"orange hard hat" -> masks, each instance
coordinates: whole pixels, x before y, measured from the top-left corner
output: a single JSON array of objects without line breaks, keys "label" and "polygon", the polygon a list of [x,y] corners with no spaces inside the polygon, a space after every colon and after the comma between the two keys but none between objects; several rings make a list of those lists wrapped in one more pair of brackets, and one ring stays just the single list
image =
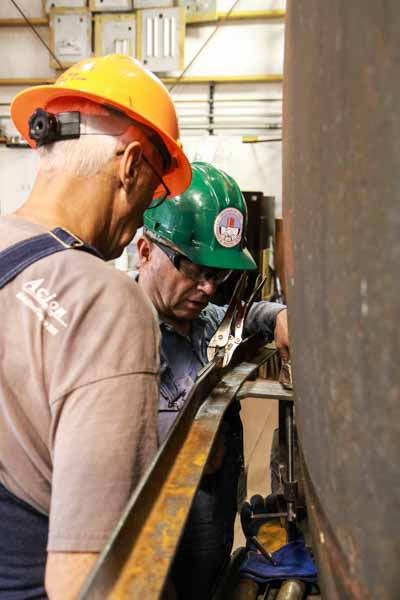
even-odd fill
[{"label": "orange hard hat", "polygon": [[71,67],[60,76],[53,85],[45,85],[29,88],[17,94],[11,103],[11,116],[19,132],[32,147],[36,147],[36,143],[29,137],[29,119],[36,109],[40,108],[44,110],[52,100],[73,96],[91,100],[100,104],[116,108],[132,119],[144,124],[157,133],[164,143],[171,157],[171,165],[163,178],[171,192],[170,197],[183,193],[191,183],[191,167],[179,140],[179,129],[175,107],[167,90],[161,81],[138,61],[123,55],[115,54],[83,60]]}]

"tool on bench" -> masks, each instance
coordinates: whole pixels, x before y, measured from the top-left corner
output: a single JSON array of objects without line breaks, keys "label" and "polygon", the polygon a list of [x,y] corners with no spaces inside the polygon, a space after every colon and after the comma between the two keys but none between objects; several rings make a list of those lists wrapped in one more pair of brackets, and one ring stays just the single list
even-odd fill
[{"label": "tool on bench", "polygon": [[267,551],[264,547],[258,540],[256,536],[252,536],[248,538],[260,552],[273,566],[277,566],[278,562],[274,559],[271,553]]},{"label": "tool on bench", "polygon": [[250,308],[259,292],[262,288],[267,278],[258,275],[253,289],[247,300],[244,299],[248,280],[247,274],[243,273],[237,283],[232,296],[229,306],[221,323],[210,341],[207,351],[208,360],[222,362],[223,367],[229,364],[236,349],[243,340],[243,332],[246,318]]}]

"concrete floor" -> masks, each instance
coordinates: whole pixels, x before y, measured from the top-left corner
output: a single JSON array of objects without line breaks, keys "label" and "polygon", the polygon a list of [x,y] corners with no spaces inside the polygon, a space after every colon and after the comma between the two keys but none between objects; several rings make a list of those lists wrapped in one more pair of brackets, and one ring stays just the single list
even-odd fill
[{"label": "concrete floor", "polygon": [[[278,402],[275,400],[266,400],[254,398],[248,398],[242,402],[241,416],[244,430],[244,442],[245,464],[247,468],[247,496],[248,500],[253,494],[260,494],[266,497],[270,492],[270,479],[269,458],[273,432],[278,423]],[[240,524],[239,518],[237,517],[235,527],[234,549],[245,545],[245,539]]]}]

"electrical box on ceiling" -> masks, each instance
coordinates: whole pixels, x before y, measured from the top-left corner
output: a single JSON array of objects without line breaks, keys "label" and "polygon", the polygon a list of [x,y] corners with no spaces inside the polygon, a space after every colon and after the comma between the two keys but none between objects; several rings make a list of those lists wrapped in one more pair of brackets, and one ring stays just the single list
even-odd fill
[{"label": "electrical box on ceiling", "polygon": [[133,0],[89,0],[89,6],[92,11],[96,12],[119,11],[128,11],[133,9]]},{"label": "electrical box on ceiling", "polygon": [[[50,17],[49,21],[50,29],[50,48],[61,63],[63,67],[67,67],[79,61],[92,55],[91,47],[92,19],[90,11],[84,8],[78,9],[70,9],[54,8],[50,10]],[[50,63],[53,68],[61,68],[51,56]]]},{"label": "electrical box on ceiling", "polygon": [[81,8],[87,6],[87,0],[42,0],[43,4],[43,8],[46,14],[48,14],[52,8]]},{"label": "electrical box on ceiling", "polygon": [[173,7],[174,3],[174,0],[133,0],[135,9],[141,9],[160,8],[164,8]]},{"label": "electrical box on ceiling", "polygon": [[217,20],[217,0],[178,0],[178,5],[185,7],[186,11],[186,17],[196,17],[196,22],[197,20],[201,21],[202,19],[207,20]]},{"label": "electrical box on ceiling", "polygon": [[107,14],[95,15],[95,52],[96,56],[115,53],[127,55],[134,58],[136,55],[136,15],[133,13],[125,13],[123,14]]},{"label": "electrical box on ceiling", "polygon": [[176,7],[164,9],[159,8],[143,10],[138,11],[137,30],[137,57],[151,70],[155,72],[162,72],[175,71],[183,69],[184,59],[185,9]]}]

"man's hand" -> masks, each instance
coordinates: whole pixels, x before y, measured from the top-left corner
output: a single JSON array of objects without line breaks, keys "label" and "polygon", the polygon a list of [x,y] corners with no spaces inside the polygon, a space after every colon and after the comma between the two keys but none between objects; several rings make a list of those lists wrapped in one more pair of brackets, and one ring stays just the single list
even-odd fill
[{"label": "man's hand", "polygon": [[283,310],[279,312],[276,318],[276,321],[274,333],[275,343],[278,351],[279,351],[281,358],[285,363],[290,359],[289,344],[288,324],[287,315],[287,309],[283,309]]}]

